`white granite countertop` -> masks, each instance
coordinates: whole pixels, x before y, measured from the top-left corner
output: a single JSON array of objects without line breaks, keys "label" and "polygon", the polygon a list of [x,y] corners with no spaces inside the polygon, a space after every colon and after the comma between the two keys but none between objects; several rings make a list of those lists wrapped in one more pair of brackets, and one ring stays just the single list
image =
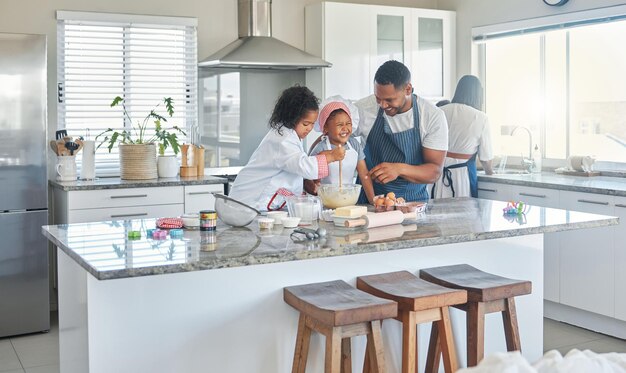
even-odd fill
[{"label": "white granite countertop", "polygon": [[[186,230],[180,239],[155,240],[146,238],[146,230],[155,228],[155,219],[147,219],[48,226],[43,226],[42,231],[45,236],[96,278],[102,280],[253,265],[366,253],[509,237],[618,224],[618,218],[578,212],[530,206],[524,215],[514,216],[504,216],[502,210],[505,206],[503,202],[466,198],[431,200],[426,212],[420,215],[417,220],[398,225],[369,229],[354,229],[336,228],[331,224],[319,222],[328,231],[327,238],[299,243],[289,239],[293,230],[276,226],[271,230],[259,230],[256,221],[244,228],[234,228],[226,226],[220,221],[215,233]],[[132,240],[127,239],[129,230],[141,231],[142,239]]]},{"label": "white granite countertop", "polygon": [[525,186],[572,191],[611,195],[622,196],[626,196],[626,178],[617,177],[601,176],[590,177],[578,176],[560,175],[553,172],[544,172],[533,174],[501,174],[489,175],[479,174],[478,179],[480,181]]},{"label": "white granite countertop", "polygon": [[108,178],[100,178],[93,180],[80,180],[68,182],[61,182],[54,180],[49,180],[49,185],[54,188],[60,189],[64,191],[95,190],[130,188],[157,187],[193,185],[220,184],[225,184],[229,181],[225,178],[207,175],[200,177],[190,177],[162,178],[146,180],[123,180],[118,177]]}]

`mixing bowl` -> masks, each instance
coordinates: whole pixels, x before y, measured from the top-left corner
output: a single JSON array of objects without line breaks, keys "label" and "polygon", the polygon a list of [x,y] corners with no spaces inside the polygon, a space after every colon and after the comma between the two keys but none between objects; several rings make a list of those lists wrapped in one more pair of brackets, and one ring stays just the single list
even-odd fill
[{"label": "mixing bowl", "polygon": [[229,225],[236,227],[242,227],[251,223],[260,213],[255,209],[243,203],[221,194],[213,194],[216,198],[215,205],[215,209],[220,220]]},{"label": "mixing bowl", "polygon": [[355,184],[346,184],[342,185],[340,190],[339,185],[323,184],[319,186],[318,195],[326,208],[334,209],[340,207],[355,205],[359,197],[361,189],[361,185]]}]

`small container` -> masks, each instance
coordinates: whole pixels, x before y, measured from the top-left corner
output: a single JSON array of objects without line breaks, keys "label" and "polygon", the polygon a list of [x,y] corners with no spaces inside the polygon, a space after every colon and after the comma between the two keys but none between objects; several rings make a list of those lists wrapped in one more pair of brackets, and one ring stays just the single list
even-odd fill
[{"label": "small container", "polygon": [[169,233],[171,238],[182,238],[184,233],[182,229],[171,229]]},{"label": "small container", "polygon": [[153,238],[153,233],[158,229],[147,229],[146,232],[146,236],[149,238]]},{"label": "small container", "polygon": [[153,239],[158,240],[162,240],[167,238],[167,231],[159,229],[158,229],[154,231],[152,235]]},{"label": "small container", "polygon": [[140,231],[129,231],[128,234],[128,239],[135,240],[139,239],[141,238],[141,234]]},{"label": "small container", "polygon": [[259,217],[258,222],[259,229],[272,229],[274,224],[274,219],[268,218],[260,218]]},{"label": "small container", "polygon": [[199,214],[185,214],[180,217],[182,218],[184,227],[190,229],[197,229],[199,226],[200,222],[199,218]]},{"label": "small container", "polygon": [[217,220],[217,213],[212,210],[204,210],[199,212],[200,228],[201,231],[212,231],[216,230]]}]

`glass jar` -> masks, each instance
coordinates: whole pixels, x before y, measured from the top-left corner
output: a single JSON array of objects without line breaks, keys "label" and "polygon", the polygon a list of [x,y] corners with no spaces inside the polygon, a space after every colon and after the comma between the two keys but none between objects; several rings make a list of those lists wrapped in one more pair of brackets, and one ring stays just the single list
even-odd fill
[{"label": "glass jar", "polygon": [[204,210],[200,212],[200,231],[212,231],[216,230],[217,220],[217,213],[212,210]]}]

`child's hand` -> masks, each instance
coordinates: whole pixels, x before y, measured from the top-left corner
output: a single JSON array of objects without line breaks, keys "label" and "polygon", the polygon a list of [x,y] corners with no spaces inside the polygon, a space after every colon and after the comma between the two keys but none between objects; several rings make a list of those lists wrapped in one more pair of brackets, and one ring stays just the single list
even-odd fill
[{"label": "child's hand", "polygon": [[327,152],[329,152],[326,157],[330,156],[330,158],[329,163],[337,161],[343,160],[345,156],[345,147],[339,146],[335,148]]}]

